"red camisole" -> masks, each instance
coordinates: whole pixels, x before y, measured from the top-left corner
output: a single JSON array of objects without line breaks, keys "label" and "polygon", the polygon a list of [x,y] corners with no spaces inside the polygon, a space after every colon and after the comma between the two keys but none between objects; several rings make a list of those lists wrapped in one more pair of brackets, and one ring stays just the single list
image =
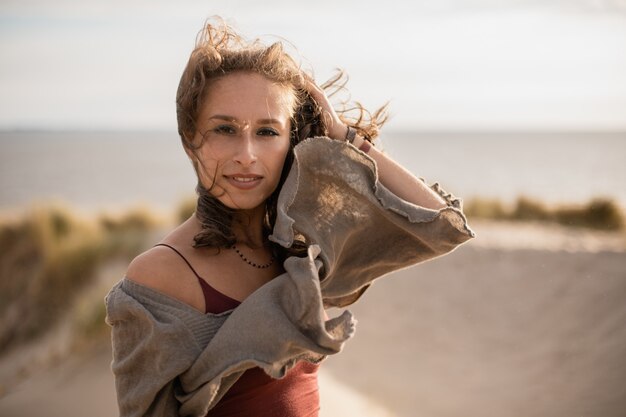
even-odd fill
[{"label": "red camisole", "polygon": [[[273,379],[258,367],[247,370],[208,413],[205,417],[235,417],[239,416],[272,417],[317,417],[319,410],[319,396],[317,378],[317,373],[319,366],[305,361],[299,361],[282,379]],[[199,280],[205,299],[206,313],[218,314],[236,308],[240,302],[225,295],[215,289],[199,276],[184,256],[172,246],[165,244],[160,244],[156,246],[167,246],[176,252],[186,263]]]}]

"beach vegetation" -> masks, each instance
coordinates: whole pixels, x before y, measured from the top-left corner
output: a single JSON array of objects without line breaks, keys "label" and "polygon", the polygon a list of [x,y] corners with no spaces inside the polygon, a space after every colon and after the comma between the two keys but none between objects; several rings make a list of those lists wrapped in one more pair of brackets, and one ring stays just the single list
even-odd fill
[{"label": "beach vegetation", "polygon": [[553,213],[554,218],[558,223],[570,226],[579,226],[605,230],[623,230],[626,225],[626,220],[623,212],[617,203],[613,200],[602,198],[596,198],[584,205],[580,206],[571,206],[561,207]]},{"label": "beach vegetation", "polygon": [[478,218],[493,219],[501,220],[506,219],[509,215],[508,209],[505,206],[499,199],[479,198],[474,198],[464,204],[464,212],[469,216]]},{"label": "beach vegetation", "polygon": [[626,217],[624,211],[615,200],[608,198],[595,198],[584,204],[565,204],[549,205],[536,199],[525,196],[521,196],[512,204],[507,205],[498,199],[477,197],[468,200],[464,205],[464,212],[468,217],[495,220],[524,221],[537,221],[557,223],[565,226],[590,228],[608,231],[618,231],[626,229]]},{"label": "beach vegetation", "polygon": [[[93,217],[82,215],[76,210],[59,204],[30,207],[18,215],[0,217],[0,352],[10,347],[40,335],[52,326],[73,303],[77,295],[93,280],[99,268],[105,263],[116,258],[131,259],[139,253],[149,233],[160,226],[158,217],[143,209],[132,209],[119,216],[104,214]],[[104,293],[98,298],[101,305]]]}]

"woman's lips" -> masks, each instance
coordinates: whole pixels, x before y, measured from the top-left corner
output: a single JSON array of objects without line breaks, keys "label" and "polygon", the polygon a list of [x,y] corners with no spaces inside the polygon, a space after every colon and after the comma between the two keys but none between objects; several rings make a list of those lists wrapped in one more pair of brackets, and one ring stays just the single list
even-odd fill
[{"label": "woman's lips", "polygon": [[232,175],[225,176],[226,180],[232,185],[237,188],[244,190],[249,190],[254,188],[259,185],[263,177],[255,175],[247,174],[236,174]]}]

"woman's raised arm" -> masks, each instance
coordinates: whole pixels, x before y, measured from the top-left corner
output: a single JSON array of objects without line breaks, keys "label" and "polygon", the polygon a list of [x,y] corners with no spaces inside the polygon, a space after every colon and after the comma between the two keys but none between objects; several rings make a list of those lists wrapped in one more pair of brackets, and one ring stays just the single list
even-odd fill
[{"label": "woman's raised arm", "polygon": [[[372,146],[367,153],[377,164],[379,181],[393,193],[403,199],[419,206],[432,209],[446,208],[446,203],[442,197],[425,183],[388,156]],[[327,124],[330,138],[344,141],[347,136],[348,128],[341,120],[330,103],[323,90],[316,85],[312,80],[308,78],[308,91],[324,111],[324,118]],[[352,144],[359,149],[365,140],[357,135]]]}]

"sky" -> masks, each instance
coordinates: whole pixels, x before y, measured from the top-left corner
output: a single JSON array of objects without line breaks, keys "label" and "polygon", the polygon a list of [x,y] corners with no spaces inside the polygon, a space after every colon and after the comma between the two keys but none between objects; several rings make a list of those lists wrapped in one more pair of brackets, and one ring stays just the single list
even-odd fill
[{"label": "sky", "polygon": [[330,1],[301,2],[277,0],[257,1],[179,1],[152,0],[0,1],[0,129],[175,130],[175,90],[198,31],[207,17],[219,14],[249,38],[259,37],[268,43],[280,40],[288,42],[305,68],[313,69],[316,80],[325,81],[337,67],[345,69],[350,77],[349,87],[352,98],[372,109],[390,101],[391,127],[404,130],[626,130],[626,0],[496,0]]}]

